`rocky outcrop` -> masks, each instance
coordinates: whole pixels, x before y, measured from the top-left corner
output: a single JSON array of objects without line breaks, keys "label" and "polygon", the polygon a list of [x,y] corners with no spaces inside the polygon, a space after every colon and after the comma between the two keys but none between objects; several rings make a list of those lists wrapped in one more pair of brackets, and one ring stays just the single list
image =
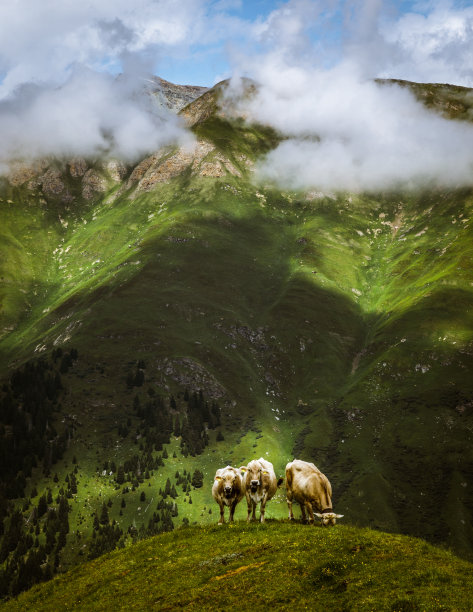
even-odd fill
[{"label": "rocky outcrop", "polygon": [[138,182],[136,192],[149,191],[157,184],[166,182],[179,175],[190,168],[193,174],[205,177],[222,177],[228,173],[241,178],[241,173],[231,160],[221,153],[216,151],[215,147],[211,142],[204,140],[199,140],[191,147],[182,147],[170,154],[169,150],[157,152],[143,160],[132,172],[128,181],[127,188]]},{"label": "rocky outcrop", "polygon": [[174,84],[158,77],[154,77],[149,80],[151,93],[158,105],[163,106],[174,112],[178,112],[191,102],[206,92],[208,88],[199,86],[181,85]]},{"label": "rocky outcrop", "polygon": [[70,160],[68,166],[69,164],[69,171],[72,177],[75,178],[82,177],[86,173],[87,169],[87,161],[83,158],[75,158]]},{"label": "rocky outcrop", "polygon": [[121,182],[126,175],[128,171],[127,167],[122,161],[118,160],[111,160],[104,162],[103,167],[111,179],[117,182]]},{"label": "rocky outcrop", "polygon": [[226,392],[224,388],[212,374],[200,363],[189,357],[182,357],[178,358],[166,358],[156,362],[156,369],[160,373],[163,380],[170,379],[178,383],[181,388],[196,389],[205,389],[206,395],[211,399],[219,399],[225,396]]},{"label": "rocky outcrop", "polygon": [[82,195],[85,199],[90,200],[94,198],[96,194],[105,192],[107,189],[107,183],[104,177],[97,172],[97,171],[93,169],[89,169],[85,174],[82,180]]},{"label": "rocky outcrop", "polygon": [[65,185],[62,179],[62,174],[60,170],[56,168],[49,168],[43,176],[40,176],[39,183],[42,187],[43,193],[47,196],[56,196],[61,194],[65,190]]}]

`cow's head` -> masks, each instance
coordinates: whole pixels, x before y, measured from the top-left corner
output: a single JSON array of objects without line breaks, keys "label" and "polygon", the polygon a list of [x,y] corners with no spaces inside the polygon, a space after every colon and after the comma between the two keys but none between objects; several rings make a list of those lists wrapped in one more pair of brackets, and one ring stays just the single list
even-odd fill
[{"label": "cow's head", "polygon": [[258,487],[262,484],[263,476],[269,474],[269,472],[262,468],[261,464],[256,461],[251,461],[245,469],[246,471],[245,475],[246,481],[246,485],[250,488],[251,492],[255,493]]},{"label": "cow's head", "polygon": [[342,518],[345,515],[340,515],[335,513],[332,511],[325,511],[322,513],[314,513],[317,517],[321,519],[322,523],[322,526],[326,527],[329,526],[334,526],[336,523],[336,519]]},{"label": "cow's head", "polygon": [[230,467],[218,471],[214,479],[220,483],[221,483],[223,495],[228,498],[232,497],[237,487],[240,483],[240,476],[236,469]]}]

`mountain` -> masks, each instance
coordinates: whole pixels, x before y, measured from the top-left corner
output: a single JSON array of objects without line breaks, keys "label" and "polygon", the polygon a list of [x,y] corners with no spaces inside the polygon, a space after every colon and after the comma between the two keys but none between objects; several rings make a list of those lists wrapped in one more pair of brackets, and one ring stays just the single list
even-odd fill
[{"label": "mountain", "polygon": [[[249,124],[220,107],[224,83],[204,93],[180,111],[196,137],[195,148],[166,147],[131,165],[112,159],[42,159],[32,164],[18,161],[0,183],[0,300],[1,444],[2,486],[0,495],[2,594],[15,594],[39,580],[133,540],[188,522],[215,523],[216,514],[210,491],[214,470],[227,464],[240,465],[262,455],[270,459],[281,476],[286,463],[296,457],[314,462],[332,482],[334,507],[349,524],[414,535],[449,547],[469,559],[472,555],[473,461],[472,226],[473,199],[471,189],[431,189],[363,194],[284,191],[272,185],[254,184],[252,170],[257,159],[275,147],[282,137],[266,126]],[[433,109],[452,115],[463,105],[462,117],[469,117],[471,91],[448,86],[406,84]],[[268,505],[268,517],[283,518],[287,513],[283,488]],[[247,513],[240,504],[237,519]]]}]

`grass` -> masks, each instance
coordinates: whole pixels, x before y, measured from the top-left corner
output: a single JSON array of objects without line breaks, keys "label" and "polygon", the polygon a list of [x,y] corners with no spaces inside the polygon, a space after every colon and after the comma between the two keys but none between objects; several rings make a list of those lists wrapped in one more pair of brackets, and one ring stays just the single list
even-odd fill
[{"label": "grass", "polygon": [[431,546],[421,540],[339,525],[332,529],[269,520],[265,525],[238,522],[232,525],[185,528],[146,540],[83,565],[4,604],[1,610],[119,610],[174,609],[211,610],[232,607],[245,610],[284,609],[295,605],[301,609],[350,610],[470,610],[473,593],[473,566],[448,552]]}]

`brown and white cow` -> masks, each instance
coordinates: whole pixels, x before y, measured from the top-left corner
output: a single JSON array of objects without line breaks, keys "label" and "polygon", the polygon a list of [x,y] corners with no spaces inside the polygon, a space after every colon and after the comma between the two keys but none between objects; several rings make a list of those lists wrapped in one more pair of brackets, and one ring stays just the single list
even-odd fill
[{"label": "brown and white cow", "polygon": [[229,522],[233,522],[234,513],[237,504],[244,497],[244,491],[240,473],[235,467],[228,466],[217,470],[212,488],[212,494],[215,500],[219,504],[220,510],[220,518],[218,524],[220,525],[224,523],[224,509],[227,505],[230,511],[229,518]]},{"label": "brown and white cow", "polygon": [[301,460],[295,460],[286,465],[286,478],[287,500],[289,511],[289,519],[294,520],[292,508],[293,500],[300,504],[303,521],[306,521],[306,510],[308,511],[309,523],[314,523],[314,515],[321,519],[323,526],[328,526],[335,525],[337,518],[344,516],[333,513],[331,497],[332,491],[330,483],[328,479],[313,463],[309,463]]},{"label": "brown and white cow", "polygon": [[240,467],[248,509],[247,521],[256,520],[256,505],[261,502],[260,509],[260,522],[265,523],[265,511],[266,503],[273,497],[277,490],[278,486],[282,483],[282,479],[277,480],[272,463],[262,458],[257,460],[253,460],[246,466]]}]

